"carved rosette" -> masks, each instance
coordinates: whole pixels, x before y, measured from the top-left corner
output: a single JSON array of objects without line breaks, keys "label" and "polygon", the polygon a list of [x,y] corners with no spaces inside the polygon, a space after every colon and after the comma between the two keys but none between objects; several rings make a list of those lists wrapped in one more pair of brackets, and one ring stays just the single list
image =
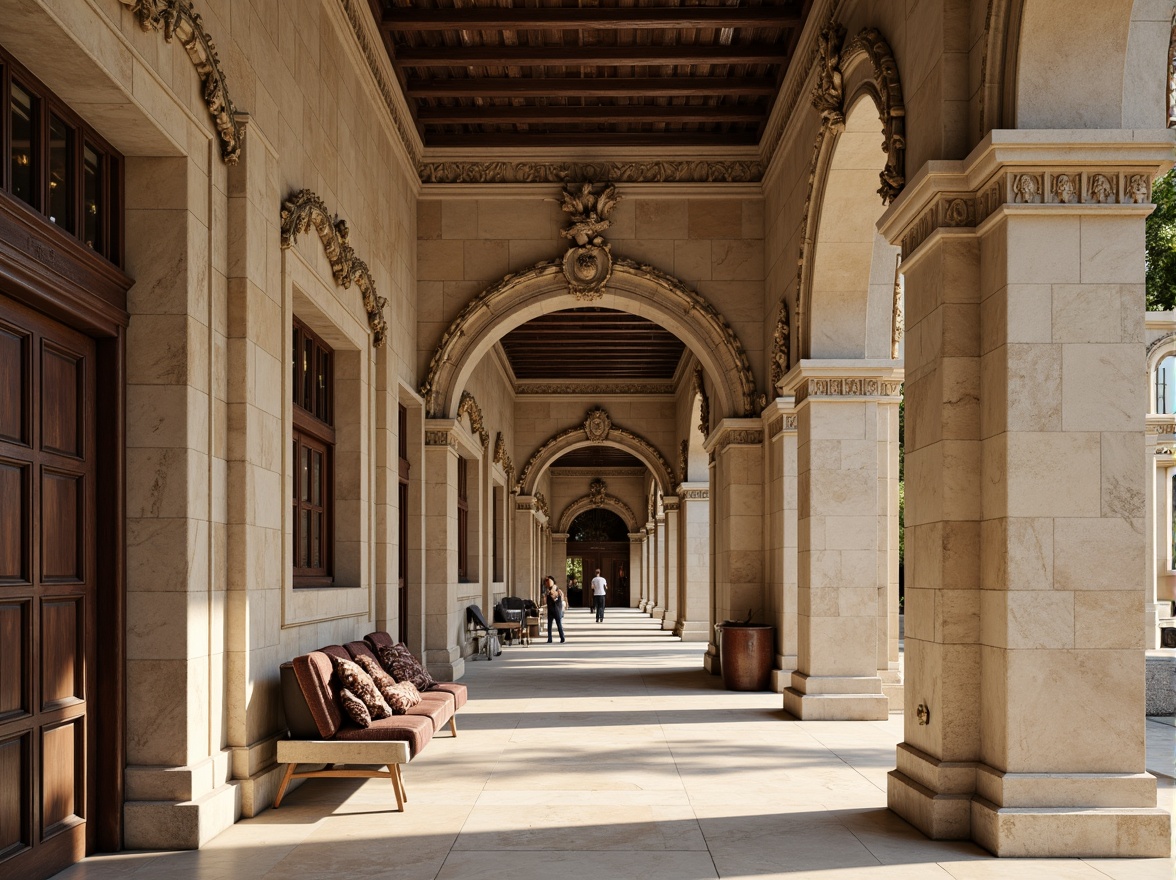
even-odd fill
[{"label": "carved rosette", "polygon": [[589,412],[583,426],[583,428],[589,441],[600,443],[608,439],[612,425],[611,419],[606,411],[598,407]]},{"label": "carved rosette", "polygon": [[222,159],[228,164],[236,164],[239,159],[245,131],[237,117],[237,111],[229,94],[225,76],[215,44],[205,29],[200,15],[194,11],[190,0],[118,0],[122,4],[130,9],[144,32],[162,31],[165,41],[170,43],[177,38],[187,53],[202,83],[202,96],[220,138]]},{"label": "carved rosette", "polygon": [[359,289],[373,336],[373,346],[379,348],[386,343],[387,322],[383,312],[388,300],[376,293],[375,285],[367,264],[356,256],[348,241],[349,231],[346,221],[329,212],[323,200],[311,190],[304,189],[295,193],[283,203],[281,211],[281,247],[286,250],[295,243],[299,234],[305,233],[313,226],[318,233],[337,284],[348,290],[354,283]]},{"label": "carved rosette", "polygon": [[462,395],[458,410],[458,418],[464,415],[468,416],[472,432],[478,436],[484,451],[489,445],[489,434],[484,425],[482,412],[475,398],[470,392],[466,391]]},{"label": "carved rosette", "polygon": [[590,245],[569,248],[563,259],[563,269],[571,292],[577,299],[588,302],[598,299],[603,296],[604,288],[612,274],[612,259],[610,245],[600,246]]}]

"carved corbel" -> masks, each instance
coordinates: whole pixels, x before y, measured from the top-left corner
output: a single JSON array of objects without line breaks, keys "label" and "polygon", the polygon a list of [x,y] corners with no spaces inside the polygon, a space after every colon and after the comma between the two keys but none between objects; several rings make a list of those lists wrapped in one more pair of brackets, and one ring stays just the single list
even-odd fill
[{"label": "carved corbel", "polygon": [[312,225],[318,233],[329,261],[337,284],[348,289],[353,283],[359,288],[373,335],[373,345],[378,348],[386,344],[387,322],[383,312],[388,300],[377,295],[374,282],[367,264],[356,256],[348,241],[349,231],[346,221],[330,213],[322,199],[309,189],[302,189],[283,202],[281,213],[281,247],[286,250],[295,243],[298,235],[307,232]]},{"label": "carved corbel", "polygon": [[483,450],[487,449],[489,442],[489,433],[484,425],[482,412],[474,396],[469,391],[463,391],[458,410],[458,419],[463,415],[468,416],[472,432],[479,436]]},{"label": "carved corbel", "polygon": [[193,8],[190,0],[118,0],[122,5],[130,9],[145,32],[162,31],[166,42],[170,43],[177,37],[194,65],[202,83],[203,98],[220,138],[222,158],[228,165],[236,164],[239,158],[245,130],[237,118],[237,111],[228,92],[226,79],[214,42],[204,28],[202,18]]}]

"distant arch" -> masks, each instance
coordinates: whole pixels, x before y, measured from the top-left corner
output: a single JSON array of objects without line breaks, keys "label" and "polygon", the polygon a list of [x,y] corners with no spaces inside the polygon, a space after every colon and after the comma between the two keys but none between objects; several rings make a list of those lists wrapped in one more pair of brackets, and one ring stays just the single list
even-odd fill
[{"label": "distant arch", "polygon": [[567,506],[559,518],[557,532],[567,533],[576,517],[589,510],[599,508],[607,509],[618,515],[625,523],[629,532],[635,532],[638,527],[637,519],[632,509],[622,500],[614,496],[606,494],[600,499],[593,499],[589,494],[576,499]]}]

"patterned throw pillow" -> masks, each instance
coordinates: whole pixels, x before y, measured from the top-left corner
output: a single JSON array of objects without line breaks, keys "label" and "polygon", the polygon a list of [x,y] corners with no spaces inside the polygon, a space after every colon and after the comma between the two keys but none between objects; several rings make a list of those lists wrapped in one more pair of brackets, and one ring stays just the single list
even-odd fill
[{"label": "patterned throw pillow", "polygon": [[334,657],[335,668],[344,689],[349,690],[364,703],[373,720],[386,718],[392,716],[392,711],[370,676],[358,665],[352,661]]},{"label": "patterned throw pillow", "polygon": [[392,709],[394,714],[404,714],[396,710],[396,700],[401,698],[401,692],[395,679],[387,672],[383,668],[375,658],[361,653],[355,660],[371,677],[378,690]]},{"label": "patterned throw pillow", "polygon": [[399,715],[405,714],[408,710],[420,703],[422,698],[415,685],[408,681],[394,683],[388,691],[383,693],[392,708],[394,714]]},{"label": "patterned throw pillow", "polygon": [[402,642],[391,647],[381,646],[378,651],[380,660],[384,666],[398,682],[411,681],[419,691],[425,691],[435,687],[437,683]]},{"label": "patterned throw pillow", "polygon": [[350,690],[343,688],[339,694],[339,700],[345,712],[355,724],[362,728],[368,728],[372,720],[366,705]]}]

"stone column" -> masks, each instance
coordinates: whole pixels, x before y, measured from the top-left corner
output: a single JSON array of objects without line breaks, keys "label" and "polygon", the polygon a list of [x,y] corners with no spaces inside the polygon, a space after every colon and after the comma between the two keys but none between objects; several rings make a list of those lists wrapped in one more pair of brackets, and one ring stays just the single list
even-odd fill
[{"label": "stone column", "polygon": [[1160,625],[1172,617],[1171,610],[1173,553],[1172,512],[1173,496],[1171,474],[1176,462],[1176,421],[1172,415],[1154,415],[1148,415],[1145,454],[1149,476],[1146,487],[1145,508],[1145,528],[1149,543],[1149,550],[1146,556],[1144,644],[1147,649],[1160,648]]},{"label": "stone column", "polygon": [[537,569],[535,515],[534,497],[530,496],[517,495],[515,501],[513,536],[514,579],[511,594],[518,596],[532,596],[536,594],[538,580],[540,576]]},{"label": "stone column", "polygon": [[769,493],[765,526],[767,590],[766,595],[771,621],[777,628],[775,667],[773,671],[773,689],[781,693],[791,682],[791,673],[796,669],[798,633],[797,626],[797,423],[793,396],[788,395],[775,400],[762,414],[766,430],[765,457],[765,475]]},{"label": "stone column", "polygon": [[665,613],[665,602],[667,559],[667,537],[666,514],[663,507],[655,517],[654,545],[655,569],[648,611],[654,620],[661,621]]},{"label": "stone column", "polygon": [[680,604],[674,631],[684,642],[707,642],[711,632],[710,606],[709,487],[707,483],[681,483],[677,492],[680,500],[679,563]]},{"label": "stone column", "polygon": [[[832,720],[885,720],[890,710],[878,671],[880,647],[880,608],[886,607],[887,578],[879,563],[879,553],[897,550],[897,516],[892,517],[888,491],[897,494],[897,414],[902,373],[891,361],[804,361],[792,370],[786,380],[796,399],[797,418],[798,506],[798,665],[784,694],[784,708],[798,718]],[[883,544],[881,537],[894,531],[895,542]]]},{"label": "stone column", "polygon": [[552,574],[556,579],[556,583],[562,589],[566,586],[567,555],[567,547],[568,533],[551,532],[551,570],[543,572]]},{"label": "stone column", "polygon": [[652,582],[654,575],[654,559],[653,555],[654,545],[653,522],[647,522],[641,531],[645,538],[642,545],[642,569],[643,573],[642,580],[640,600],[637,607],[643,612],[647,611],[650,605],[650,597],[652,590]]},{"label": "stone column", "polygon": [[[719,623],[727,619],[744,620],[750,612],[754,622],[767,622],[763,577],[763,428],[759,419],[723,419],[712,431],[704,445],[713,461],[711,488],[713,507],[711,520],[714,539],[714,620]],[[718,646],[712,641],[708,650],[708,671],[718,671],[714,661]],[[713,631],[707,636],[713,640]]]},{"label": "stone column", "polygon": [[1145,772],[1143,637],[1139,588],[1145,565],[1142,413],[1146,412],[1143,340],[1144,218],[1150,211],[1150,180],[1172,162],[1170,133],[1125,132],[1113,143],[1068,143],[1069,132],[995,131],[965,161],[937,163],[883,216],[883,234],[904,247],[909,337],[906,347],[912,384],[907,413],[908,547],[905,738],[887,788],[890,807],[932,837],[971,838],[999,856],[1168,856],[1171,816],[1156,808],[1155,780]]},{"label": "stone column", "polygon": [[628,533],[630,544],[629,572],[630,580],[630,606],[639,607],[641,597],[644,591],[645,566],[644,560],[646,536],[643,530],[636,532]]},{"label": "stone column", "polygon": [[461,656],[459,635],[465,621],[457,599],[458,570],[457,513],[458,425],[454,420],[426,419],[425,426],[424,475],[425,485],[425,568],[424,577],[425,617],[424,661],[432,675],[440,680],[457,680],[464,672],[464,660]]},{"label": "stone column", "polygon": [[662,592],[664,607],[661,617],[662,630],[673,630],[677,623],[680,600],[679,594],[680,548],[681,535],[680,530],[680,499],[676,496],[665,496],[663,502],[665,513],[665,563]]}]

